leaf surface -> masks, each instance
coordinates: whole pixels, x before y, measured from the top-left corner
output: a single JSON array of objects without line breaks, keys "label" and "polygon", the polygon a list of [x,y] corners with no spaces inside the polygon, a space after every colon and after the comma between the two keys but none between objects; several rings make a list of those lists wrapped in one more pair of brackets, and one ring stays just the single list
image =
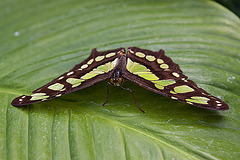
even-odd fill
[{"label": "leaf surface", "polygon": [[[240,27],[239,18],[226,9],[214,2],[201,0],[191,1],[187,0],[155,1],[73,1],[42,1],[12,1],[0,1],[0,28],[1,32],[0,41],[0,132],[0,159],[160,159],[238,159],[240,155],[240,79]],[[65,72],[88,57],[92,48],[97,48],[101,51],[130,46],[135,46],[152,50],[164,49],[167,56],[171,57],[181,68],[185,74],[208,92],[228,102],[230,109],[222,112],[203,109],[178,102],[146,90],[129,82],[125,82],[126,86],[132,89],[137,100],[141,107],[146,113],[144,114],[138,109],[130,93],[117,87],[110,87],[110,94],[108,103],[102,107],[106,97],[106,81],[85,89],[46,102],[18,108],[11,106],[11,102],[14,98],[23,94],[27,94]]]}]

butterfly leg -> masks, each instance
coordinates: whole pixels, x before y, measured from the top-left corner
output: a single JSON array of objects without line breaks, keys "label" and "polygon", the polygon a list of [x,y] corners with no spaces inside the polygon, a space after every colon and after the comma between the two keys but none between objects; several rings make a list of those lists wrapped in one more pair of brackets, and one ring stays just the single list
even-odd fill
[{"label": "butterfly leg", "polygon": [[126,88],[120,85],[119,87],[123,88],[122,89],[130,91],[130,92],[132,95],[135,101],[135,102],[140,110],[144,113],[146,112],[142,110],[137,102],[137,101],[131,89],[130,88]]},{"label": "butterfly leg", "polygon": [[112,85],[109,81],[107,84],[107,94],[106,101],[101,105],[103,106],[107,103],[108,99],[109,92],[108,85]]}]

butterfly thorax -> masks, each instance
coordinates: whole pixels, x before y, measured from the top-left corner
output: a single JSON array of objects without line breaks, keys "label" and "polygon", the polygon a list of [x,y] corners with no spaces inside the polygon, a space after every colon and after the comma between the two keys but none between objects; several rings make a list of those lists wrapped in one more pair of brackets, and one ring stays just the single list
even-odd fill
[{"label": "butterfly thorax", "polygon": [[121,70],[117,68],[113,73],[112,78],[111,76],[110,81],[114,86],[118,86],[122,84],[123,80]]},{"label": "butterfly thorax", "polygon": [[120,56],[116,66],[113,71],[113,73],[110,79],[110,82],[115,86],[119,86],[123,83],[122,72],[123,69],[126,65],[126,55],[124,54],[120,54]]}]

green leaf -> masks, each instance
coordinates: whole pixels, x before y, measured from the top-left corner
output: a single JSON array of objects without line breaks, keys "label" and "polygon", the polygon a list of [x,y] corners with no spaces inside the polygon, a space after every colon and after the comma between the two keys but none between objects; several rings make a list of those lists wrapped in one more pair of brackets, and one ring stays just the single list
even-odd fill
[{"label": "green leaf", "polygon": [[[54,1],[34,1],[26,0],[20,1],[0,1],[0,31],[0,109],[0,159],[124,159],[238,159],[240,155],[240,79],[240,20],[232,13],[215,2],[202,0],[141,1],[110,0],[98,1],[68,1],[64,0]],[[68,70],[85,59],[95,47],[102,51],[122,47],[134,46],[154,50],[164,49],[167,55],[179,64],[185,75],[212,94],[228,102],[230,109],[226,111],[213,111],[199,108],[178,102],[146,90],[129,82],[124,84],[132,89],[137,100],[141,107],[146,113],[144,114],[138,109],[130,93],[118,87],[110,87],[109,101],[105,106],[101,106],[106,98],[106,82],[45,102],[19,108],[11,106],[11,102],[14,98],[23,94],[27,94]]]}]

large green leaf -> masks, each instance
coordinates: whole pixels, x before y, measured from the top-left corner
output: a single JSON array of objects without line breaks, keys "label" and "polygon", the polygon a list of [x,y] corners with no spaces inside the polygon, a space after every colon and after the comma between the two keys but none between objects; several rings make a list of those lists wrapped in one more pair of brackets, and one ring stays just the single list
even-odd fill
[{"label": "large green leaf", "polygon": [[[240,68],[240,19],[230,12],[213,1],[197,0],[143,1],[133,0],[112,1],[108,0],[100,1],[69,1],[65,0],[53,1],[43,1],[18,0],[2,1],[0,3],[0,91],[0,159],[143,159],[238,159],[240,155]],[[138,109],[130,93],[117,87],[110,87],[110,94],[109,101],[105,107],[101,106],[106,97],[106,81],[89,88],[69,94],[62,97],[41,103],[19,108],[11,106],[11,102],[14,98],[23,94],[30,94],[32,90],[38,88],[57,76],[69,70],[76,64],[88,57],[92,48],[97,47],[100,51],[122,47],[129,47],[134,46],[154,50],[164,49],[167,55],[180,65],[185,74],[202,88],[228,102],[230,109],[226,111],[213,111],[199,108],[178,102],[146,90],[129,82],[124,84],[132,89],[139,104],[146,113],[144,114]]]}]

